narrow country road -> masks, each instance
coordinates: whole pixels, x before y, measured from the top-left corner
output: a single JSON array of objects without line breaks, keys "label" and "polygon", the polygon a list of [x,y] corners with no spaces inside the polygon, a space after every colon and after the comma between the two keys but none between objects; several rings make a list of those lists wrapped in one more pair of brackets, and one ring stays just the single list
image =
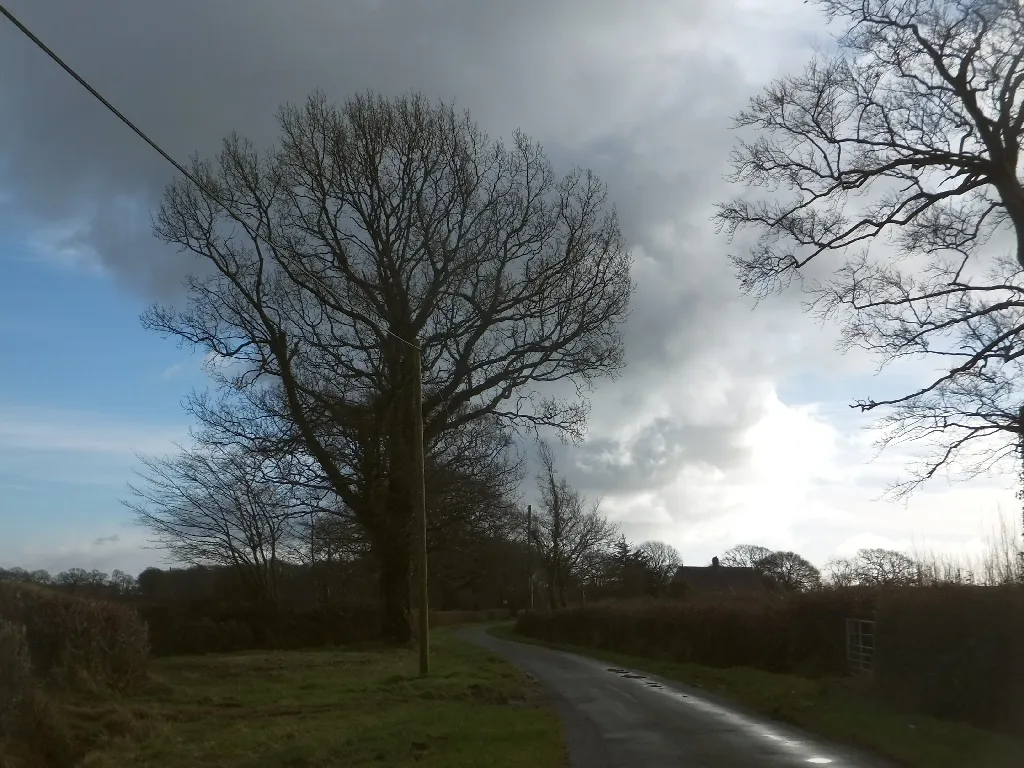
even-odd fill
[{"label": "narrow country road", "polygon": [[893,768],[892,764],[859,753],[851,748],[823,742],[788,726],[740,712],[698,690],[638,672],[612,668],[608,663],[564,652],[502,640],[487,634],[483,628],[466,628],[457,634],[503,657],[533,677],[546,688],[563,719],[572,768],[805,768],[819,764],[831,768]]}]

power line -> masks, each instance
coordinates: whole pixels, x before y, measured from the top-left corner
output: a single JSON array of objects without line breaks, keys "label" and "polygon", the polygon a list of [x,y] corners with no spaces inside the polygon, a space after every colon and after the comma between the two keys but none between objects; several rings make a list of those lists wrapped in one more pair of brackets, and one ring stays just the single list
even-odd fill
[{"label": "power line", "polygon": [[[291,250],[275,244],[257,230],[252,228],[211,190],[160,146],[92,86],[3,5],[0,3],[0,14],[6,18],[40,49],[105,107],[204,194],[220,206],[228,215],[242,226],[251,237],[261,241],[274,250]],[[417,345],[405,339],[388,329],[383,332],[410,347],[419,349]],[[312,275],[308,276],[329,290],[320,279]]]},{"label": "power line", "polygon": [[171,156],[114,106],[64,61],[5,7],[0,3],[0,13],[19,29],[28,38],[111,112],[148,144],[153,149],[172,165],[191,182],[230,213],[232,212],[207,189],[183,166]]}]

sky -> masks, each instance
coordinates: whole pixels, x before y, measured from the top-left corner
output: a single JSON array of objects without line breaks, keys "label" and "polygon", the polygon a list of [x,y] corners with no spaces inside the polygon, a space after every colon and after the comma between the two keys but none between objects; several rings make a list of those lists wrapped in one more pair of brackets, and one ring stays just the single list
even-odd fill
[{"label": "sky", "polygon": [[[796,291],[755,303],[740,294],[724,242],[711,221],[715,202],[735,194],[723,178],[735,137],[728,119],[774,77],[797,69],[832,41],[814,5],[798,0],[640,0],[627,4],[611,0],[432,0],[293,0],[181,0],[173,4],[8,0],[7,8],[173,156],[209,155],[232,129],[264,146],[275,138],[275,112],[283,102],[301,102],[317,87],[337,101],[369,88],[393,96],[415,90],[467,109],[490,135],[507,137],[518,128],[542,143],[558,169],[587,166],[607,182],[632,253],[637,291],[626,330],[627,366],[621,377],[595,390],[586,443],[557,448],[558,467],[635,540],[659,538],[673,544],[689,564],[704,564],[736,542],[796,550],[818,564],[866,545],[975,552],[1000,518],[1020,517],[1009,474],[956,484],[939,477],[904,504],[880,500],[887,485],[901,478],[909,454],[892,449],[875,458],[870,418],[848,407],[856,398],[904,392],[927,374],[913,364],[876,374],[877,362],[858,352],[837,353],[835,328],[804,315]],[[151,302],[181,299],[181,280],[196,264],[150,236],[150,215],[174,170],[9,24],[0,19],[0,337],[5,341],[0,380],[0,567],[122,569],[135,573],[164,561],[121,503],[139,455],[163,454],[188,438],[189,420],[180,405],[190,390],[206,386],[200,355],[141,329],[138,316]]]}]

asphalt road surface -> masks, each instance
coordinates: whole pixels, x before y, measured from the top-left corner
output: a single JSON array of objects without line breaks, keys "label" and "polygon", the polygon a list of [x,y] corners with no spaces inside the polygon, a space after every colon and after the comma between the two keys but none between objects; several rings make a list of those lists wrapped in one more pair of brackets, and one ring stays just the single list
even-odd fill
[{"label": "asphalt road surface", "polygon": [[862,754],[851,748],[824,742],[790,727],[743,712],[696,689],[630,670],[613,668],[608,663],[568,653],[497,639],[478,627],[459,632],[466,639],[497,653],[530,675],[546,688],[564,721],[571,768],[808,768],[818,765],[834,768],[893,768],[893,764]]}]

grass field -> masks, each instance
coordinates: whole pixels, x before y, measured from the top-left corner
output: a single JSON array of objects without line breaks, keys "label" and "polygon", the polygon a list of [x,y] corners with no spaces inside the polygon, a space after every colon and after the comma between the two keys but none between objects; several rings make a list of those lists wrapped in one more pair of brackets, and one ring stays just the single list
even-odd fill
[{"label": "grass field", "polygon": [[98,704],[94,696],[62,703],[73,739],[91,748],[82,765],[107,768],[219,766],[301,768],[316,766],[396,766],[556,768],[565,765],[561,725],[536,688],[510,665],[441,631],[435,632],[431,676],[419,679],[415,650],[260,652],[160,659],[153,664],[153,683],[145,694],[129,699],[110,699]]},{"label": "grass field", "polygon": [[857,744],[894,759],[910,768],[1021,768],[1024,764],[1024,742],[967,725],[899,712],[874,701],[864,686],[847,679],[814,680],[790,675],[773,674],[746,668],[719,669],[693,664],[678,664],[587,648],[548,643],[517,634],[510,625],[498,625],[488,630],[497,637],[568,651],[691,685],[736,702],[751,710],[839,742]]}]

